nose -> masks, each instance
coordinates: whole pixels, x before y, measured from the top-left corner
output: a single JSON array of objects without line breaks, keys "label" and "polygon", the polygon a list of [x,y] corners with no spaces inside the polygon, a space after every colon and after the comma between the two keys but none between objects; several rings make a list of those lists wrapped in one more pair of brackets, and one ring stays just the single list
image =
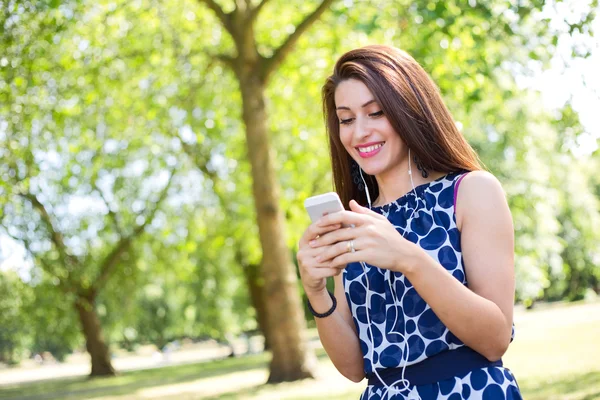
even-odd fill
[{"label": "nose", "polygon": [[369,119],[368,118],[362,117],[357,117],[355,123],[355,129],[354,134],[356,141],[360,141],[369,136],[371,133],[372,128],[371,128]]}]

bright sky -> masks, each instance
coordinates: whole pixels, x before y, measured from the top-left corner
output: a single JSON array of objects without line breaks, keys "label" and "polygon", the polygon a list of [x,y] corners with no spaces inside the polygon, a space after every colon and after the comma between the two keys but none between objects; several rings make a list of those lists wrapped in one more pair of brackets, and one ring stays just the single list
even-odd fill
[{"label": "bright sky", "polygon": [[24,261],[26,254],[25,249],[19,244],[4,234],[0,233],[0,271],[7,271],[12,270],[17,272],[24,281],[28,281],[32,278],[30,274],[31,268],[31,262]]},{"label": "bright sky", "polygon": [[[564,35],[560,39],[550,68],[534,78],[530,87],[538,89],[542,94],[545,108],[552,110],[562,107],[570,99],[573,107],[578,113],[587,134],[581,136],[579,144],[583,154],[592,152],[598,148],[598,140],[600,140],[600,16],[598,14],[592,24],[592,31],[596,33],[596,38]],[[573,22],[578,20],[578,16],[588,8],[589,0],[572,0],[551,5],[556,8],[548,10],[548,16],[556,13]],[[574,45],[591,50],[591,56],[586,59],[570,59],[571,49]],[[558,28],[563,23],[560,18],[553,18],[551,25]],[[600,14],[600,9],[596,12]]]}]

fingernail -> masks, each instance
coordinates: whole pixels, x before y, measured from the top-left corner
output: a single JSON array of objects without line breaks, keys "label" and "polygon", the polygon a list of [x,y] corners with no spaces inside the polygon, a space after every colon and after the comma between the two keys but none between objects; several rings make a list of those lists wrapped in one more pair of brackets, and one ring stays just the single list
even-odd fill
[{"label": "fingernail", "polygon": [[315,240],[311,240],[309,243],[310,246],[313,247],[316,245],[316,241]]}]

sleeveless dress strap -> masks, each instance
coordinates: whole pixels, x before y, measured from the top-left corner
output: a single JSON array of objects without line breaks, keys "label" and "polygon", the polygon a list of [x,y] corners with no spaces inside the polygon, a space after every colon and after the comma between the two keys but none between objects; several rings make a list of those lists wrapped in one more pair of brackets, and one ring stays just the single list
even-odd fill
[{"label": "sleeveless dress strap", "polygon": [[454,207],[456,207],[456,205],[458,190],[460,184],[462,180],[470,172],[466,172],[459,177],[455,184],[454,188],[453,203]]}]

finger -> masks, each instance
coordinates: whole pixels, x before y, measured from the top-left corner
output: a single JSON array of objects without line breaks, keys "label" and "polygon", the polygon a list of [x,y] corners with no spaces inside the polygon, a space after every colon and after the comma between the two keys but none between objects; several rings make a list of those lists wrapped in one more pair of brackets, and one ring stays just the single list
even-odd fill
[{"label": "finger", "polygon": [[322,271],[323,271],[324,276],[322,277],[331,277],[339,275],[343,270],[343,268],[337,268],[333,267],[335,268],[326,268],[319,270]]},{"label": "finger", "polygon": [[321,268],[313,270],[309,275],[311,279],[319,279],[331,277],[339,275],[343,270],[343,268],[335,268],[331,267],[329,268]]},{"label": "finger", "polygon": [[341,264],[346,265],[350,263],[363,261],[368,258],[365,250],[360,250],[362,251],[347,252],[340,254],[329,261],[330,265],[339,265]]},{"label": "finger", "polygon": [[341,228],[343,226],[340,224],[330,224],[322,226],[314,223],[307,228],[305,232],[301,238],[299,243],[299,247],[308,244],[309,241],[327,233],[334,231]]},{"label": "finger", "polygon": [[338,242],[332,245],[326,247],[322,247],[323,250],[321,254],[316,257],[316,261],[326,266],[339,265],[345,265],[345,263],[334,262],[335,259],[341,255],[348,253],[348,254],[352,253],[352,247],[354,247],[354,252],[357,251],[360,245],[360,240],[354,239],[355,240],[350,240]]},{"label": "finger", "polygon": [[317,222],[317,226],[325,226],[335,224],[339,224],[349,226],[359,226],[365,223],[369,219],[364,215],[350,211],[345,211],[345,210],[322,216]]},{"label": "finger", "polygon": [[310,241],[309,244],[312,248],[316,248],[331,245],[339,242],[352,240],[364,234],[363,230],[360,228],[343,228],[330,232]]},{"label": "finger", "polygon": [[351,200],[349,204],[351,210],[356,213],[369,215],[375,217],[379,218],[383,216],[379,214],[366,207],[364,207],[359,204],[354,200]]},{"label": "finger", "polygon": [[298,251],[297,256],[298,262],[301,270],[306,271],[306,273],[311,274],[311,270],[312,271],[316,269],[339,268],[345,268],[345,265],[333,265],[326,261],[324,262],[319,260],[326,260],[322,257],[323,253],[329,248],[324,247],[318,248],[311,248],[307,247],[303,249]]}]

